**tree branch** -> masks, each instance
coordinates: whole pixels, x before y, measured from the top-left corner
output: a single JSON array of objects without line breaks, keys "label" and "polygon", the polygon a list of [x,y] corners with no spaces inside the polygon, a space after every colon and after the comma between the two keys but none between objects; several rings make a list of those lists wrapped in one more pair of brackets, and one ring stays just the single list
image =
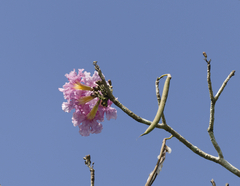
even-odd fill
[{"label": "tree branch", "polygon": [[209,90],[210,98],[211,102],[210,111],[210,115],[208,131],[210,138],[211,141],[218,154],[218,155],[221,159],[224,158],[221,149],[216,140],[214,134],[213,130],[214,124],[215,106],[215,104],[219,97],[225,87],[227,83],[230,79],[235,73],[235,71],[232,71],[223,83],[215,97],[213,95],[211,79],[210,76],[211,78],[210,68],[211,70],[211,58],[208,62],[207,57],[207,56],[205,52],[203,52],[203,54],[205,57],[205,59],[204,59],[207,63],[208,64],[207,75],[207,79]]},{"label": "tree branch", "polygon": [[[216,157],[205,152],[200,149],[199,148],[188,141],[182,136],[172,128],[168,125],[161,123],[162,124],[157,124],[156,128],[164,129],[165,130],[170,133],[192,151],[198,155],[204,158],[217,163],[221,165],[231,172],[239,177],[240,177],[240,170],[239,170],[224,159],[222,155],[218,157]],[[109,99],[117,106],[127,114],[135,120],[139,122],[148,125],[152,124],[151,123],[151,121],[144,119],[139,116],[135,114],[126,107],[119,102],[113,95],[106,83],[106,81],[98,65],[97,66],[97,61],[94,61],[93,63],[97,72],[102,80],[108,94]],[[210,78],[210,64],[208,66],[209,75],[208,73],[208,82],[210,82],[208,85],[209,86],[210,98],[213,97],[213,101],[215,100],[213,96],[212,89],[211,83]],[[210,122],[213,129],[214,114],[214,103],[212,106],[211,104],[210,113]],[[211,132],[211,126],[210,128],[210,135],[209,133],[212,142],[216,141],[214,136],[213,134],[213,130]],[[208,62],[210,63],[211,60]]]},{"label": "tree branch", "polygon": [[215,101],[217,101],[222,92],[227,84],[231,77],[235,75],[235,70],[233,70],[228,76],[225,80],[222,85],[219,89],[217,93],[214,98],[215,98]]},{"label": "tree branch", "polygon": [[[147,120],[143,118],[142,118],[134,113],[122,104],[114,97],[112,93],[109,89],[106,82],[105,78],[102,73],[101,70],[97,64],[97,61],[94,61],[93,63],[95,67],[95,69],[98,73],[98,74],[102,80],[108,94],[109,99],[124,112],[130,116],[131,117],[138,122],[148,125],[152,124],[151,123],[151,121]],[[155,127],[158,128],[163,128],[163,124],[159,124]]]},{"label": "tree branch", "polygon": [[205,62],[206,61],[208,65],[207,66],[207,79],[209,91],[210,99],[211,103],[210,108],[210,115],[208,131],[210,138],[210,139],[220,158],[223,158],[223,155],[221,149],[216,140],[213,132],[214,120],[215,110],[215,106],[216,100],[213,95],[212,85],[211,80],[211,75],[210,71],[211,67],[211,58],[208,62],[207,58],[207,54],[206,57],[204,54],[205,58]]},{"label": "tree branch", "polygon": [[208,62],[206,57],[205,60],[208,64],[207,67],[208,67],[207,72],[207,77],[209,92],[211,101],[212,100],[214,100],[213,92],[212,88],[211,79],[211,72],[210,74],[211,64],[210,66],[211,58]]},{"label": "tree branch", "polygon": [[93,161],[92,166],[91,165],[91,156],[90,155],[86,155],[86,156],[82,158],[85,160],[85,163],[88,167],[90,171],[91,179],[91,186],[94,186],[95,176],[95,170],[93,169],[94,163]]},{"label": "tree branch", "polygon": [[154,169],[150,174],[145,185],[146,186],[151,186],[155,180],[157,176],[160,172],[162,168],[163,164],[164,161],[166,156],[166,152],[171,153],[171,148],[167,147],[166,142],[166,140],[170,139],[174,136],[172,136],[168,138],[164,138],[162,144],[160,151],[160,154],[159,154],[157,163]]}]

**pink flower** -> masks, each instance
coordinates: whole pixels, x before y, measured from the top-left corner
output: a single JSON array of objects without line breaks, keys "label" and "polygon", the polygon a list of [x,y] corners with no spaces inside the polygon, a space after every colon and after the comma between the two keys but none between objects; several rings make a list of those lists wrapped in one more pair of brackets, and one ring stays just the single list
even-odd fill
[{"label": "pink flower", "polygon": [[83,69],[79,69],[77,74],[74,70],[69,73],[65,75],[68,79],[69,82],[65,83],[62,88],[59,88],[59,91],[63,92],[64,97],[68,102],[63,102],[62,106],[62,110],[66,112],[70,112],[71,110],[75,109],[73,114],[72,121],[73,125],[79,127],[79,133],[83,136],[88,136],[92,133],[100,133],[103,127],[99,122],[104,121],[104,115],[105,113],[108,120],[117,118],[117,113],[116,109],[111,107],[112,102],[109,100],[105,101],[108,105],[102,104],[102,99],[108,99],[102,93],[97,82],[101,82],[101,79],[96,71],[94,73],[92,76],[87,72]]}]

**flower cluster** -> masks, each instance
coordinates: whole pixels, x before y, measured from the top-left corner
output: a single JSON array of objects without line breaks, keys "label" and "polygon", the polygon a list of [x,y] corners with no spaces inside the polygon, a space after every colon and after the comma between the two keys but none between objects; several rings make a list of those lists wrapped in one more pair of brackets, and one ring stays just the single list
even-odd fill
[{"label": "flower cluster", "polygon": [[94,73],[92,76],[87,72],[83,69],[79,69],[77,74],[74,70],[69,73],[65,75],[68,79],[69,82],[65,83],[62,88],[59,88],[59,91],[63,92],[64,97],[67,101],[62,103],[62,108],[65,112],[69,112],[73,109],[75,109],[72,119],[73,125],[79,127],[79,133],[83,136],[89,136],[91,132],[96,134],[101,132],[102,128],[102,124],[98,122],[104,121],[104,115],[105,113],[108,120],[112,119],[116,119],[117,115],[117,110],[111,107],[112,102],[105,98],[105,102],[104,105],[101,98],[103,94],[99,88],[99,82],[101,82],[101,79],[96,71]]}]

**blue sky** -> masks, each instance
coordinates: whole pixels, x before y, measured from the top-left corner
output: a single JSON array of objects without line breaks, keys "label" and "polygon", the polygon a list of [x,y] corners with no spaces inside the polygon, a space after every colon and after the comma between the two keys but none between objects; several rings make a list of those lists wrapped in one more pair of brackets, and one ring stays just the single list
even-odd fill
[{"label": "blue sky", "polygon": [[[239,100],[240,44],[240,0],[225,1],[221,0],[185,1],[168,1],[154,0],[150,1],[82,0],[65,1],[61,0],[51,0],[33,1],[1,0],[0,5],[0,20],[1,30],[0,34],[1,94],[2,99],[1,103],[0,148],[1,152],[0,165],[0,182],[1,186],[80,185],[90,185],[89,171],[82,158],[89,153],[95,163],[96,185],[112,185],[116,186],[129,185],[144,185],[157,160],[163,138],[171,136],[165,131],[156,129],[149,134],[136,140],[146,129],[146,125],[138,123],[116,107],[119,115],[116,120],[104,120],[102,133],[83,137],[78,132],[78,128],[73,126],[71,122],[72,113],[66,113],[61,110],[63,95],[58,90],[67,80],[64,75],[74,69],[83,68],[89,72],[94,73],[93,61],[97,60],[106,78],[112,80],[114,95],[126,106],[138,115],[152,121],[157,111],[157,102],[155,92],[155,79],[163,74],[170,73],[172,77],[168,98],[164,113],[168,124],[188,140],[206,152],[216,156],[217,154],[211,143],[207,132],[210,103],[206,79],[207,67],[201,52],[205,51],[212,60],[212,79],[214,95],[231,71],[236,69],[236,74],[228,83],[216,105],[215,126],[215,135],[227,161],[240,169],[239,157],[240,153],[239,143],[240,139],[239,115],[240,105]],[[153,185],[211,185],[210,180],[214,179],[218,185],[224,185],[227,181],[231,185],[240,185],[240,179],[219,165],[199,157],[174,138],[166,143],[172,148],[172,153],[167,155],[163,168]]]}]

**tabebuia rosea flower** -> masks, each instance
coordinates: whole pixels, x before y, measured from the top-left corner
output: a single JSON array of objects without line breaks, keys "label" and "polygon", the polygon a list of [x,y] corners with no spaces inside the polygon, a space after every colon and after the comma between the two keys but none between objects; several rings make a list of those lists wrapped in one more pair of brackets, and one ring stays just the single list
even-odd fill
[{"label": "tabebuia rosea flower", "polygon": [[[108,120],[117,118],[117,113],[116,109],[111,107],[112,102],[106,97],[106,93],[104,93],[104,89],[102,85],[101,81],[102,81],[97,72],[95,71],[92,77],[89,72],[84,71],[84,69],[79,69],[77,74],[74,70],[69,73],[65,75],[68,79],[69,82],[65,83],[62,88],[59,88],[59,91],[63,92],[64,98],[68,101],[62,103],[62,108],[65,112],[69,112],[73,109],[75,109],[73,114],[72,121],[73,125],[79,127],[79,133],[83,136],[89,136],[91,132],[96,134],[101,132],[103,127],[100,122],[104,121],[104,114]],[[108,82],[108,86],[111,87],[111,86]]]}]

